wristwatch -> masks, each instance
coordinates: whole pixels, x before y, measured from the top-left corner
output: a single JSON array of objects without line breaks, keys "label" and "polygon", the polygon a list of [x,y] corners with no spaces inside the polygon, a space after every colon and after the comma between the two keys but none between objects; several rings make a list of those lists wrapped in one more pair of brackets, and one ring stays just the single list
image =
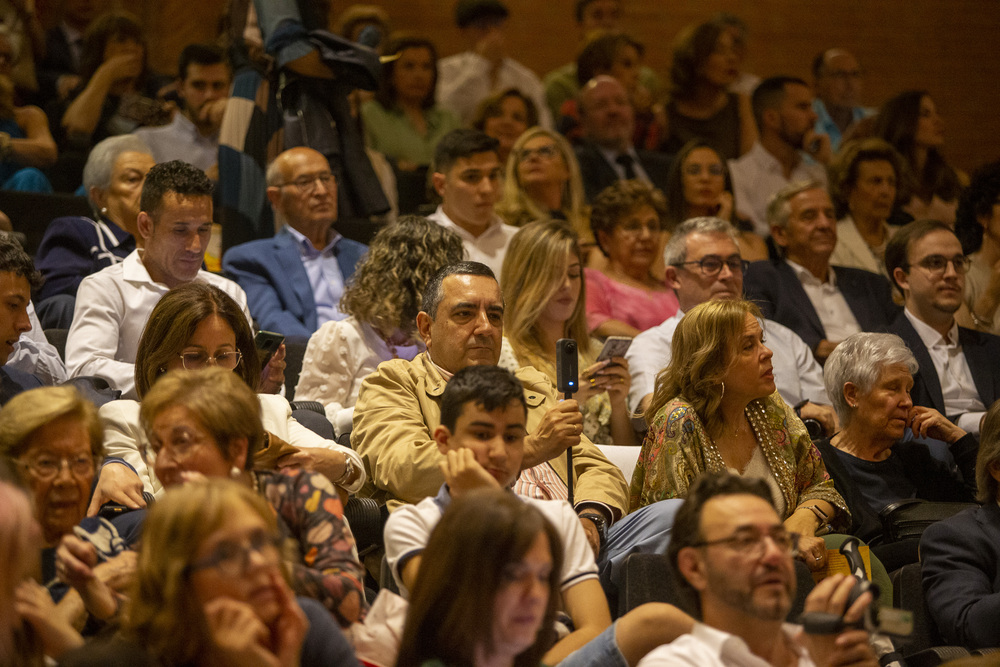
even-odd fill
[{"label": "wristwatch", "polygon": [[599,535],[601,548],[603,548],[605,544],[607,536],[607,520],[600,512],[592,511],[586,511],[578,515],[581,518],[585,518],[591,520],[596,526]]}]

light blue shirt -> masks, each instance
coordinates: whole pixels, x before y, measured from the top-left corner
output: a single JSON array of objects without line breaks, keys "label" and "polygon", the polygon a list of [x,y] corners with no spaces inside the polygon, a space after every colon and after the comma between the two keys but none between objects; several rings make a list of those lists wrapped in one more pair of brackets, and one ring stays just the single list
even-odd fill
[{"label": "light blue shirt", "polygon": [[348,316],[339,310],[339,302],[344,291],[344,278],[337,257],[337,245],[343,237],[334,229],[327,245],[321,250],[317,250],[309,239],[290,226],[286,225],[286,230],[295,239],[300,252],[300,256],[311,286],[317,311],[318,325],[322,326],[325,322],[344,319]]},{"label": "light blue shirt", "polygon": [[[813,108],[818,117],[814,127],[816,132],[826,134],[830,137],[832,151],[836,152],[842,140],[842,134],[840,128],[833,120],[824,104],[818,97],[813,100]],[[852,116],[851,125],[875,113],[874,109],[863,107],[854,107],[852,110]]]}]

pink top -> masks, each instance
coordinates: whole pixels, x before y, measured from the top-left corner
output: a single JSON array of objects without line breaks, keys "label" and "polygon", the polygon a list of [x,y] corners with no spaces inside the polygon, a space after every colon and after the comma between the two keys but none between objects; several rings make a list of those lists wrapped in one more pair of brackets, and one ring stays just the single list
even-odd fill
[{"label": "pink top", "polygon": [[642,331],[658,325],[676,313],[679,307],[676,295],[672,290],[653,292],[630,286],[614,280],[596,269],[586,268],[585,272],[586,284],[586,307],[588,327],[591,332],[605,322],[612,319],[621,321]]}]

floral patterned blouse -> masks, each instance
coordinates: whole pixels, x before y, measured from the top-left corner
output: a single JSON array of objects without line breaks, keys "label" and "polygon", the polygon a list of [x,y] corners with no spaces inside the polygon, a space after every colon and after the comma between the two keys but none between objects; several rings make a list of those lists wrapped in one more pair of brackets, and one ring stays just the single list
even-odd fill
[{"label": "floral patterned blouse", "polygon": [[[664,499],[685,497],[689,487],[702,472],[727,470],[727,466],[692,405],[679,396],[667,403],[657,414],[646,435],[631,482],[630,511]],[[751,402],[745,411],[758,444],[783,496],[790,515],[803,501],[811,499],[824,500],[839,510],[831,522],[835,528],[846,528],[850,522],[846,504],[827,473],[820,454],[812,442],[804,425],[789,405],[776,392],[770,396]]]},{"label": "floral patterned blouse", "polygon": [[[367,607],[363,583],[364,571],[359,559],[354,538],[344,517],[343,508],[334,486],[324,475],[304,470],[256,471],[258,489],[276,512],[280,531],[286,539],[286,552],[293,552],[299,557],[292,565],[292,585],[297,594],[318,600],[333,613],[340,625],[345,627],[364,618]],[[361,610],[360,618],[354,618],[356,608]]]}]

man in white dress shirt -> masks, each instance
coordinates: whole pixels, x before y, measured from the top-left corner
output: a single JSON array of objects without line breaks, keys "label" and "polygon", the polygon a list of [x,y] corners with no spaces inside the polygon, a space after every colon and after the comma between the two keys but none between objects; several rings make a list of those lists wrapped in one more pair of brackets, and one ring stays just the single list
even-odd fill
[{"label": "man in white dress shirt", "polygon": [[73,321],[67,337],[66,363],[69,376],[93,375],[104,378],[126,398],[137,398],[134,385],[134,364],[140,336],[153,307],[169,289],[194,280],[201,280],[219,287],[236,301],[250,320],[245,293],[236,283],[202,270],[204,255],[211,236],[213,185],[202,170],[181,161],[172,161],[154,166],[147,175],[141,195],[138,229],[145,245],[121,261],[83,279],[79,287]]},{"label": "man in white dress shirt", "polygon": [[429,219],[457,233],[462,240],[468,259],[487,265],[496,276],[500,275],[507,245],[518,229],[505,224],[493,210],[501,195],[503,167],[498,154],[499,142],[480,131],[462,128],[453,131],[443,136],[435,150],[432,185],[443,201]]},{"label": "man in white dress shirt", "polygon": [[[677,314],[657,326],[643,332],[634,339],[626,355],[633,374],[628,398],[630,411],[643,413],[654,391],[656,374],[670,363],[672,337],[677,325],[685,312],[706,301],[717,299],[740,299],[743,295],[743,270],[747,264],[740,256],[737,233],[730,223],[720,218],[692,218],[678,226],[664,250],[667,284],[672,286],[678,297],[680,308]],[[772,361],[778,390],[784,400],[799,409],[801,417],[817,419],[831,435],[836,429],[836,416],[829,403],[823,382],[822,370],[804,341],[790,329],[774,321],[765,320],[764,325],[767,346],[773,351]]]}]

